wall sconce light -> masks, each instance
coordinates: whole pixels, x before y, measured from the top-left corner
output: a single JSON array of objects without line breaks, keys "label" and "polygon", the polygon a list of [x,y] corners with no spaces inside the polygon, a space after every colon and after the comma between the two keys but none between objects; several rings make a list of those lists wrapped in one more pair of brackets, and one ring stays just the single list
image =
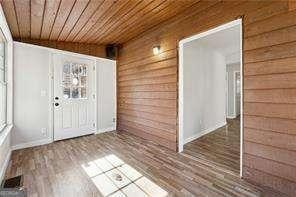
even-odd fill
[{"label": "wall sconce light", "polygon": [[153,47],[153,54],[156,55],[160,53],[160,46],[157,46]]}]

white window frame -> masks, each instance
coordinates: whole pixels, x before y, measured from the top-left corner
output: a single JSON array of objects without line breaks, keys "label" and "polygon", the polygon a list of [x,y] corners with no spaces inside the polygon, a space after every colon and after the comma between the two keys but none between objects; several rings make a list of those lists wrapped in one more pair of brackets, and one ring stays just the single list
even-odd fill
[{"label": "white window frame", "polygon": [[0,146],[8,134],[11,130],[13,126],[13,39],[10,32],[8,25],[6,21],[2,6],[0,8],[0,30],[1,30],[6,41],[5,52],[6,61],[5,59],[6,78],[5,82],[6,88],[6,123],[4,126],[0,125]]},{"label": "white window frame", "polygon": [[3,125],[0,125],[0,132],[2,132],[7,125],[7,107],[8,109],[7,102],[8,104],[7,99],[7,66],[8,68],[7,63],[7,41],[4,34],[2,30],[0,28],[0,34],[1,32],[4,38],[3,39],[5,40],[4,51],[4,81],[0,81],[0,84],[4,86],[5,88],[5,105],[4,103],[5,107],[5,121]]}]

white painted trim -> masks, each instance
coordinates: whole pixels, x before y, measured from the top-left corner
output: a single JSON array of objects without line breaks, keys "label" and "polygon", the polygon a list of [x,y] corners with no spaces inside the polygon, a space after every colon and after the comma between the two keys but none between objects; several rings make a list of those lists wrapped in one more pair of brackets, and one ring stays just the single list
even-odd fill
[{"label": "white painted trim", "polygon": [[8,153],[9,154],[7,154],[3,165],[0,171],[0,182],[1,184],[4,178],[5,174],[5,173],[10,161],[11,155],[12,150],[10,148]]},{"label": "white painted trim", "polygon": [[178,140],[178,152],[182,152],[183,150],[184,140],[183,135],[183,131],[184,113],[183,109],[184,103],[184,96],[183,98],[184,92],[184,82],[183,78],[184,72],[183,66],[184,62],[184,54],[183,45],[185,42],[184,43],[180,42],[179,45],[179,64],[178,71],[179,75],[178,80],[179,87],[178,88],[179,92],[178,93],[178,111],[179,117]]},{"label": "white painted trim", "polygon": [[95,131],[97,130],[98,126],[98,100],[97,85],[98,81],[97,77],[98,79],[97,72],[98,67],[97,65],[97,61],[94,60],[93,64],[94,68],[93,70],[92,68],[93,74],[93,95],[95,95],[95,103],[94,105],[95,109],[95,113],[94,117],[95,121]]},{"label": "white painted trim", "polygon": [[115,106],[113,107],[115,107],[114,111],[115,109],[115,113],[114,117],[115,119],[114,126],[114,130],[117,130],[117,107],[118,109],[117,102],[117,61],[115,64],[115,73],[114,77],[115,85]]},{"label": "white painted trim", "polygon": [[210,128],[202,131],[197,134],[193,135],[193,136],[188,138],[184,140],[184,144],[185,144],[194,140],[201,137],[202,136],[207,134],[220,128],[226,125],[228,123],[224,122],[222,122],[218,124],[213,127]]},{"label": "white painted trim", "polygon": [[53,140],[49,138],[48,139],[44,139],[30,142],[24,143],[19,144],[12,146],[12,150],[24,149],[25,148],[34,147],[36,146],[48,144],[53,142]]},{"label": "white painted trim", "polygon": [[237,117],[238,116],[232,115],[231,116],[227,116],[227,119],[233,119]]},{"label": "white painted trim", "polygon": [[100,129],[94,134],[98,134],[106,132],[115,131],[116,130],[116,126],[112,127],[111,127]]},{"label": "white painted trim", "polygon": [[54,107],[53,105],[54,101],[53,97],[54,91],[53,86],[54,88],[54,83],[53,78],[54,80],[53,66],[54,68],[53,61],[53,54],[55,53],[49,53],[50,58],[49,73],[49,91],[48,95],[49,105],[49,116],[48,123],[49,127],[48,136],[52,141],[53,143],[54,139]]},{"label": "white painted trim", "polygon": [[[11,149],[9,144],[8,152],[5,158],[3,165],[1,166],[0,173],[0,183],[1,183],[5,175],[6,170],[9,164],[10,159],[12,150]],[[5,140],[7,140],[8,134],[9,136],[13,126],[11,125],[7,125],[5,129],[4,127],[4,131],[0,133],[0,146],[2,145]]]},{"label": "white painted trim", "polygon": [[178,69],[179,73],[178,82],[179,86],[178,91],[178,112],[179,116],[178,129],[178,152],[182,152],[183,150],[184,141],[183,136],[183,118],[184,114],[183,109],[183,94],[184,90],[183,77],[183,66],[184,62],[183,51],[184,44],[185,44],[192,41],[209,35],[238,25],[240,29],[240,56],[241,54],[240,61],[241,83],[241,101],[240,105],[241,109],[240,124],[240,175],[242,178],[242,168],[243,162],[242,158],[243,148],[243,71],[243,55],[242,46],[243,42],[242,31],[242,19],[238,19],[231,22],[222,25],[212,29],[184,39],[179,42],[179,64]]},{"label": "white painted trim", "polygon": [[241,72],[239,71],[234,71],[233,74],[233,81],[234,85],[233,89],[234,93],[233,95],[234,107],[234,115],[232,115],[236,117],[238,116],[237,111],[237,104],[236,99],[237,101],[236,96],[236,73],[239,73],[241,77]]},{"label": "white painted trim", "polygon": [[[1,183],[5,175],[6,170],[9,164],[10,159],[12,150],[11,151],[10,143],[9,141],[9,145],[8,152],[5,158],[3,165],[1,166],[0,173],[0,183]],[[7,141],[8,134],[9,136],[12,129],[13,125],[8,125],[3,129],[5,130],[0,133],[0,146],[2,146],[2,144],[3,144],[6,139]]]},{"label": "white painted trim", "polygon": [[242,19],[240,19],[240,26],[239,24],[240,32],[240,76],[240,91],[241,95],[240,108],[240,175],[241,179],[243,175],[242,171],[243,169],[243,128],[243,103],[244,99],[243,88],[243,76],[244,78],[243,71],[244,73],[243,66],[243,38]]},{"label": "white painted trim", "polygon": [[0,147],[6,139],[10,132],[11,132],[13,125],[5,125],[7,126],[3,129],[4,130],[0,132]]},{"label": "white painted trim", "polygon": [[240,19],[238,19],[233,21],[219,26],[204,32],[198,34],[184,39],[179,42],[179,46],[192,41],[212,34],[223,30],[228,29],[235,26],[240,25],[242,24],[242,20]]},{"label": "white painted trim", "polygon": [[229,115],[229,100],[228,102],[229,96],[229,86],[228,88],[229,84],[229,80],[228,82],[229,78],[228,73],[226,68],[226,111],[225,109],[226,118],[230,117],[229,116],[228,113]]}]

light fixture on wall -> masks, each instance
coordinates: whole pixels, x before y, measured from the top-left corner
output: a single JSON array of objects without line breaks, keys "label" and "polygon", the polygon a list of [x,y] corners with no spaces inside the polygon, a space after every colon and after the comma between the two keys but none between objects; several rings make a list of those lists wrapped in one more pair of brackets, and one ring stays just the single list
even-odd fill
[{"label": "light fixture on wall", "polygon": [[153,54],[156,55],[160,53],[160,46],[154,46],[153,49]]}]

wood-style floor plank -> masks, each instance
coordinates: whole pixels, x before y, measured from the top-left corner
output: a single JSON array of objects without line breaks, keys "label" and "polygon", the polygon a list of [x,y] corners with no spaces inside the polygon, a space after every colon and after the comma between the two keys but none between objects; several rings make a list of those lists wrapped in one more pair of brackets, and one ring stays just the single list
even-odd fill
[{"label": "wood-style floor plank", "polygon": [[186,144],[184,148],[183,154],[189,155],[195,157],[200,158],[208,162],[226,169],[238,175],[240,170],[240,117],[233,119],[228,119],[226,125],[218,129],[195,140]]},{"label": "wood-style floor plank", "polygon": [[[264,190],[241,179],[237,176],[227,172],[221,168],[216,168],[200,159],[176,153],[170,150],[151,142],[124,132],[110,132],[96,135],[92,135],[56,142],[46,145],[14,151],[6,174],[6,178],[24,174],[24,186],[27,188],[28,196],[100,196],[112,194],[120,194],[124,193],[130,196],[139,196],[143,194],[150,196],[259,196],[270,190]],[[123,181],[115,181],[119,173]]]}]

